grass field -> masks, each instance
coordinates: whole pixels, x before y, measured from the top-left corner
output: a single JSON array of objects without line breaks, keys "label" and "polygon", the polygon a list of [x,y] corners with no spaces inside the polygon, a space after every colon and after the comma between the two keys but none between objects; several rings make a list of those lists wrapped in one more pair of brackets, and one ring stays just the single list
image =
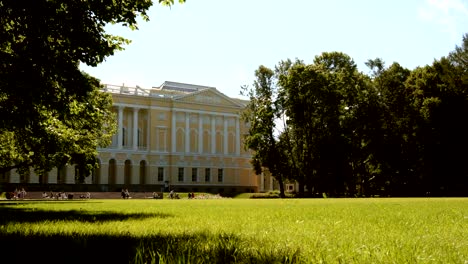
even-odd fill
[{"label": "grass field", "polygon": [[30,201],[0,201],[0,261],[6,258],[25,263],[124,263],[464,263],[468,263],[468,198],[381,198],[377,199],[273,199],[151,200]]}]

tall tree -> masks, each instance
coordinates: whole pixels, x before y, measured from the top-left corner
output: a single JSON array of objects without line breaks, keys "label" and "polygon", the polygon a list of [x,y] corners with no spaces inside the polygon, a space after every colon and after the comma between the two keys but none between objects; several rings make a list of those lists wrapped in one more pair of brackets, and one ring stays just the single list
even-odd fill
[{"label": "tall tree", "polygon": [[[319,159],[320,155],[318,148],[318,137],[322,135],[314,133],[319,125],[319,121],[320,117],[317,115],[320,105],[319,99],[315,96],[315,92],[319,87],[323,87],[324,79],[312,66],[297,61],[286,71],[279,75],[279,79],[278,84],[281,90],[282,101],[291,131],[288,135],[294,137],[295,149],[298,154],[297,158],[299,167],[300,181],[299,179],[300,186],[302,177],[310,192],[313,188],[310,184],[310,179],[318,175],[317,168],[314,164]],[[299,191],[302,192],[302,186]]]},{"label": "tall tree", "polygon": [[414,187],[410,180],[416,178],[418,158],[418,151],[416,143],[417,114],[411,106],[411,91],[404,85],[410,74],[409,70],[402,67],[397,63],[393,63],[390,67],[385,68],[383,63],[380,59],[380,68],[374,59],[374,64],[369,61],[368,66],[374,71],[372,84],[378,93],[378,98],[374,101],[379,104],[379,109],[375,109],[374,113],[379,113],[380,126],[377,124],[377,130],[373,138],[374,146],[372,152],[376,159],[380,168],[376,181],[380,189],[384,189],[385,194],[399,192],[401,196],[407,190]]},{"label": "tall tree", "polygon": [[[32,167],[39,172],[45,172],[54,166],[58,167],[66,163],[78,164],[83,173],[88,172],[96,165],[96,147],[108,145],[115,127],[112,117],[110,96],[99,92],[100,86],[99,81],[78,70],[80,62],[94,67],[130,41],[123,38],[106,33],[104,29],[106,25],[115,23],[137,29],[137,17],[142,16],[144,20],[148,20],[147,11],[153,2],[149,0],[58,1],[40,0],[30,2],[11,0],[1,0],[0,5],[0,72],[0,134],[2,148],[0,152],[0,172],[15,168],[25,171]],[[159,0],[160,4],[169,5],[173,4],[174,0]]]},{"label": "tall tree", "polygon": [[248,105],[243,113],[243,118],[245,122],[249,124],[249,128],[248,133],[245,138],[245,144],[246,148],[253,150],[252,164],[256,173],[259,174],[266,170],[279,182],[280,190],[280,196],[285,198],[284,187],[284,170],[281,161],[284,157],[283,153],[280,149],[277,142],[277,136],[275,135],[276,127],[275,122],[279,116],[278,108],[275,103],[274,72],[270,69],[264,66],[260,66],[255,72],[256,79],[253,84],[253,89],[245,85],[242,89],[242,94],[248,96],[250,100]]},{"label": "tall tree", "polygon": [[315,58],[314,63],[309,65],[299,62],[291,66],[288,71],[283,71],[279,76],[279,85],[286,114],[294,136],[294,141],[297,145],[297,151],[302,154],[299,158],[300,169],[305,178],[310,195],[314,193],[327,193],[333,195],[345,193],[351,183],[349,158],[350,142],[346,135],[351,133],[345,131],[348,118],[352,117],[356,103],[355,99],[357,94],[364,84],[364,78],[356,71],[356,66],[350,57],[345,54],[337,52],[323,53]]},{"label": "tall tree", "polygon": [[468,83],[463,81],[463,74],[464,68],[452,63],[446,58],[435,61],[432,65],[421,68],[415,69],[407,80],[406,85],[412,92],[412,103],[420,118],[420,126],[417,132],[421,151],[420,155],[422,172],[420,176],[424,190],[434,195],[466,195],[466,187],[468,176],[468,170],[465,165],[468,161],[468,156],[465,151],[468,147],[468,129],[459,117],[468,115]]},{"label": "tall tree", "polygon": [[299,186],[296,196],[300,197],[304,197],[306,180],[307,173],[303,163],[305,161],[304,156],[305,152],[303,151],[304,147],[301,140],[301,133],[293,125],[289,116],[288,100],[287,91],[281,87],[282,83],[285,82],[290,70],[299,65],[304,65],[303,61],[297,59],[293,62],[289,59],[280,62],[275,67],[275,76],[278,81],[279,88],[277,92],[277,99],[276,103],[279,113],[279,119],[283,129],[279,137],[279,143],[282,149],[287,156],[287,160],[288,166],[284,166],[289,172],[288,179],[296,181]]}]

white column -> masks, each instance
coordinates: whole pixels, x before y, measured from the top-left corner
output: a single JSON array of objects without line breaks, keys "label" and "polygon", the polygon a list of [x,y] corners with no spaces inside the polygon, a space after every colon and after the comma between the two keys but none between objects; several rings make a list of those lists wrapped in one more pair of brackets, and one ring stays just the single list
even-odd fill
[{"label": "white column", "polygon": [[215,116],[211,116],[210,119],[211,117],[211,153],[214,154],[216,150],[216,131],[215,127],[216,125],[215,121]]},{"label": "white column", "polygon": [[235,147],[235,151],[236,155],[240,155],[240,122],[239,117],[236,117],[235,119],[236,125],[235,129],[236,129]]},{"label": "white column", "polygon": [[133,149],[136,150],[138,149],[138,114],[139,108],[134,108],[133,111],[133,145]]},{"label": "white column", "polygon": [[152,109],[148,108],[146,116],[147,120],[146,139],[147,137],[146,144],[146,150],[149,151],[150,151],[151,143],[150,139],[151,140],[150,136],[151,132],[151,121],[150,123],[151,115],[151,110]]},{"label": "white column", "polygon": [[118,141],[117,143],[118,149],[122,149],[123,141],[123,132],[122,134],[123,126],[123,107],[119,106],[118,107],[118,129],[117,133],[118,137]]},{"label": "white column", "polygon": [[175,152],[176,150],[176,113],[174,110],[172,113],[171,136],[171,146],[172,152]]},{"label": "white column", "polygon": [[186,112],[185,115],[185,153],[189,153],[190,151],[190,113]]},{"label": "white column", "polygon": [[201,154],[203,151],[203,123],[202,116],[201,112],[198,116],[198,148],[198,152]]},{"label": "white column", "polygon": [[226,116],[223,117],[224,121],[223,138],[223,151],[224,155],[227,155],[228,153],[228,120]]}]

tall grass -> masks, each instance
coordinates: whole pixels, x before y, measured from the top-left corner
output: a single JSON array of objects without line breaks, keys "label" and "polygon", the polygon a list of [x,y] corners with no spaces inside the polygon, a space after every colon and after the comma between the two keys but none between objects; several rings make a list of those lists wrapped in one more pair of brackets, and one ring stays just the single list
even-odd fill
[{"label": "tall grass", "polygon": [[66,259],[65,263],[190,263],[468,263],[468,198],[392,198],[387,199],[271,199],[171,200],[110,200],[30,202],[26,201],[0,202],[0,243],[3,256],[17,256],[32,261],[55,259]]}]

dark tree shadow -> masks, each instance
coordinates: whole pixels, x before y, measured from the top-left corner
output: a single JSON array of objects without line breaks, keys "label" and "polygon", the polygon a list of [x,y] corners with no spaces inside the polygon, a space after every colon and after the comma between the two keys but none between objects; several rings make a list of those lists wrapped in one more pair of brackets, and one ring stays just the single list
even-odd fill
[{"label": "dark tree shadow", "polygon": [[48,211],[31,208],[24,208],[15,204],[1,204],[0,209],[0,262],[5,263],[13,262],[20,263],[58,263],[73,264],[110,263],[114,264],[121,263],[299,263],[301,258],[299,249],[284,248],[278,251],[261,246],[261,242],[252,240],[246,241],[234,234],[212,234],[208,232],[191,234],[151,234],[139,236],[133,235],[125,230],[119,230],[114,234],[92,234],[80,231],[65,234],[61,233],[52,233],[45,231],[25,232],[19,228],[11,230],[6,227],[12,224],[26,224],[33,223],[54,224],[54,221],[77,221],[98,224],[107,221],[124,221],[134,219],[159,218],[176,217],[168,214],[154,214],[142,213],[130,214],[111,212],[93,212],[76,210],[62,211]]},{"label": "dark tree shadow", "polygon": [[2,204],[3,206],[0,206],[0,225],[3,225],[17,223],[33,223],[61,221],[76,221],[83,222],[100,223],[108,221],[117,221],[134,220],[152,218],[162,218],[173,217],[173,215],[161,213],[122,213],[110,211],[105,211],[97,212],[95,211],[79,210],[53,211],[41,210],[33,208],[25,208],[10,206],[4,206],[6,204]]},{"label": "dark tree shadow", "polygon": [[[0,242],[2,246],[2,260],[10,260],[20,263],[58,263],[73,264],[110,263],[114,264],[123,263],[269,263],[301,263],[301,258],[299,250],[285,249],[279,252],[269,250],[256,244],[252,249],[249,244],[234,235],[211,235],[203,233],[188,235],[157,234],[141,237],[136,237],[129,234],[125,235],[94,235],[78,233],[69,235],[51,234],[28,234],[14,233],[4,234],[0,233]],[[248,243],[255,243],[253,240]]]}]

